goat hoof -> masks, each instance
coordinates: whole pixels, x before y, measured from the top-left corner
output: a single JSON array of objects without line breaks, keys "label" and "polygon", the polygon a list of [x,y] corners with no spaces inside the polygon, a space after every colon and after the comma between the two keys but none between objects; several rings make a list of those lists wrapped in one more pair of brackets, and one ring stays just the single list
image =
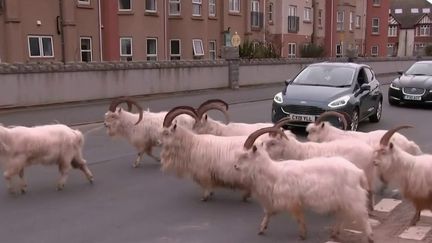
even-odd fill
[{"label": "goat hoof", "polygon": [[306,235],[299,235],[300,240],[306,240],[307,236],[306,238]]},{"label": "goat hoof", "polygon": [[88,179],[90,180],[89,181],[92,186],[94,183],[94,178],[92,177]]},{"label": "goat hoof", "polygon": [[260,231],[259,230],[258,235],[264,235],[264,231],[262,231],[264,230]]},{"label": "goat hoof", "polygon": [[21,188],[21,191],[20,189],[21,194],[26,194],[27,190],[26,188]]},{"label": "goat hoof", "polygon": [[207,202],[209,198],[210,197],[202,197],[201,200],[203,202]]},{"label": "goat hoof", "polygon": [[57,187],[57,191],[62,191],[64,189],[64,185],[58,185]]}]

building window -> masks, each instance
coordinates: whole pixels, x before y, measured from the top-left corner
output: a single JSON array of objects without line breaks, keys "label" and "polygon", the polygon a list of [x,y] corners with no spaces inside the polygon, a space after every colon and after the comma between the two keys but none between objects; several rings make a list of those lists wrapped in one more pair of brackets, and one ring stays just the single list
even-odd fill
[{"label": "building window", "polygon": [[318,14],[318,26],[322,26],[322,11],[323,10],[319,9]]},{"label": "building window", "polygon": [[422,8],[422,12],[425,13],[430,13],[430,8]]},{"label": "building window", "polygon": [[192,16],[201,16],[202,4],[202,0],[192,0]]},{"label": "building window", "polygon": [[411,8],[411,13],[419,13],[419,9],[417,8]]},{"label": "building window", "polygon": [[121,60],[125,60],[130,61],[132,60],[132,54],[133,56],[132,49],[132,38],[128,37],[124,37],[120,38],[120,54]]},{"label": "building window", "polygon": [[30,57],[54,57],[53,48],[52,37],[50,36],[28,36],[28,40],[29,54]]},{"label": "building window", "polygon": [[229,12],[233,12],[238,13],[240,12],[240,0],[229,0]]},{"label": "building window", "polygon": [[416,55],[423,54],[423,52],[425,45],[424,43],[418,43],[414,44],[414,54]]},{"label": "building window", "polygon": [[173,39],[171,40],[170,41],[170,60],[180,60],[181,56],[181,41],[178,39]]},{"label": "building window", "polygon": [[352,31],[353,31],[354,17],[354,13],[352,12],[350,12],[349,21],[349,30]]},{"label": "building window", "polygon": [[156,5],[157,1],[155,0],[146,0],[145,3],[145,11],[148,12],[155,12],[157,11],[157,7]]},{"label": "building window", "polygon": [[388,36],[391,37],[395,37],[397,36],[397,32],[398,28],[396,25],[390,25],[388,31]]},{"label": "building window", "polygon": [[395,9],[395,14],[402,14],[403,12],[403,10],[401,9]]},{"label": "building window", "polygon": [[430,25],[420,25],[417,29],[417,36],[430,36]]},{"label": "building window", "polygon": [[304,21],[309,22],[311,21],[311,8],[307,7],[305,7],[304,10]]},{"label": "building window", "polygon": [[90,5],[90,0],[78,0],[78,4],[85,5]]},{"label": "building window", "polygon": [[152,61],[156,61],[157,59],[157,38],[147,38],[146,43],[147,44],[146,48],[147,60]]},{"label": "building window", "polygon": [[119,12],[120,11],[130,11],[132,10],[132,6],[130,5],[132,5],[131,0],[119,0],[118,3]]},{"label": "building window", "polygon": [[202,41],[201,39],[193,39],[193,52],[194,56],[203,56],[204,54],[203,46]]},{"label": "building window", "polygon": [[211,60],[215,60],[217,56],[216,47],[217,49],[216,42],[214,39],[213,41],[209,41],[209,55]]},{"label": "building window", "polygon": [[395,45],[393,43],[389,43],[388,45],[387,43],[387,56],[395,56]]},{"label": "building window", "polygon": [[376,35],[379,34],[379,18],[372,18],[372,34]]},{"label": "building window", "polygon": [[214,17],[216,16],[216,0],[209,0],[209,16]]},{"label": "building window", "polygon": [[288,8],[288,32],[293,33],[297,33],[299,30],[299,18],[297,15],[297,6],[291,5]]},{"label": "building window", "polygon": [[337,31],[343,31],[344,29],[344,11],[338,11],[337,14]]},{"label": "building window", "polygon": [[376,45],[374,46],[372,46],[371,49],[371,56],[375,57],[378,56],[378,46]]},{"label": "building window", "polygon": [[269,22],[273,22],[273,3],[270,3],[269,5],[268,14],[268,18]]},{"label": "building window", "polygon": [[361,16],[359,15],[357,15],[355,21],[355,26],[356,28],[360,28],[361,26]]},{"label": "building window", "polygon": [[343,55],[343,45],[341,42],[340,44],[336,44],[336,57],[342,57]]},{"label": "building window", "polygon": [[80,45],[81,61],[84,62],[91,62],[92,60],[92,47],[91,38],[89,37],[81,37],[80,40]]},{"label": "building window", "polygon": [[251,10],[251,26],[254,27],[260,27],[260,15],[261,17],[259,10],[259,1],[257,0],[252,0],[251,5],[252,3]]},{"label": "building window", "polygon": [[372,0],[373,6],[379,6],[380,4],[380,0]]},{"label": "building window", "polygon": [[181,7],[180,0],[169,0],[169,15],[173,15],[176,16],[180,15]]},{"label": "building window", "polygon": [[291,58],[295,58],[296,56],[296,43],[288,43],[288,57]]}]

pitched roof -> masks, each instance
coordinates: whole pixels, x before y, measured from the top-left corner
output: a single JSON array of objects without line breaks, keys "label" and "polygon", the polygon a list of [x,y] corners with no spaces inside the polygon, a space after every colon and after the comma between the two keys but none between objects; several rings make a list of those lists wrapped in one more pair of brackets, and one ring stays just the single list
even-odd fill
[{"label": "pitched roof", "polygon": [[[390,4],[391,14],[400,24],[402,29],[407,29],[412,28],[426,15],[432,17],[432,13],[423,13],[422,8],[429,8],[432,12],[432,4],[425,0],[390,0]],[[419,9],[418,13],[412,13],[410,9],[415,8]],[[395,9],[402,9],[402,13],[395,13]]]}]

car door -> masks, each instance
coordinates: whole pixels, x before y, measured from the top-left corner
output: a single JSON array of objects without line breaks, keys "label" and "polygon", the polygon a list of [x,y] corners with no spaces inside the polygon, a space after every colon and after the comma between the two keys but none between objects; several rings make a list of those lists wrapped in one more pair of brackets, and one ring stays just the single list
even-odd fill
[{"label": "car door", "polygon": [[361,90],[361,86],[364,84],[369,84],[369,81],[368,76],[364,67],[361,67],[358,73],[356,88],[355,87],[356,97],[359,103],[359,118],[362,119],[370,112],[368,111],[370,107],[371,101],[369,93],[369,90]]},{"label": "car door", "polygon": [[379,83],[375,76],[374,72],[370,69],[370,68],[366,67],[364,68],[368,81],[368,83],[370,87],[370,91],[368,92],[367,103],[367,110],[366,115],[369,115],[374,113],[380,98],[380,88]]}]

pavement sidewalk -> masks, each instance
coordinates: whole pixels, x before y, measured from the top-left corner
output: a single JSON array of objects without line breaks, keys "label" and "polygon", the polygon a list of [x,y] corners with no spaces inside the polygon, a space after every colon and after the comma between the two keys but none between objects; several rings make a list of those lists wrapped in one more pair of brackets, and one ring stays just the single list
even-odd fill
[{"label": "pavement sidewalk", "polygon": [[[60,123],[73,126],[94,123],[103,121],[103,117],[112,99],[103,99],[105,100],[90,101],[40,106],[36,106],[16,108],[0,109],[0,123],[7,125],[20,125],[29,126],[45,124]],[[217,98],[225,101],[230,105],[234,104],[266,100],[271,100],[276,93],[281,91],[284,86],[283,81],[281,83],[243,87],[236,90],[227,88],[219,89],[212,89],[175,93],[138,96],[133,97],[143,106],[144,110],[148,108],[152,111],[158,111],[167,110],[179,105],[187,105],[196,106],[208,99],[213,99]]]}]

